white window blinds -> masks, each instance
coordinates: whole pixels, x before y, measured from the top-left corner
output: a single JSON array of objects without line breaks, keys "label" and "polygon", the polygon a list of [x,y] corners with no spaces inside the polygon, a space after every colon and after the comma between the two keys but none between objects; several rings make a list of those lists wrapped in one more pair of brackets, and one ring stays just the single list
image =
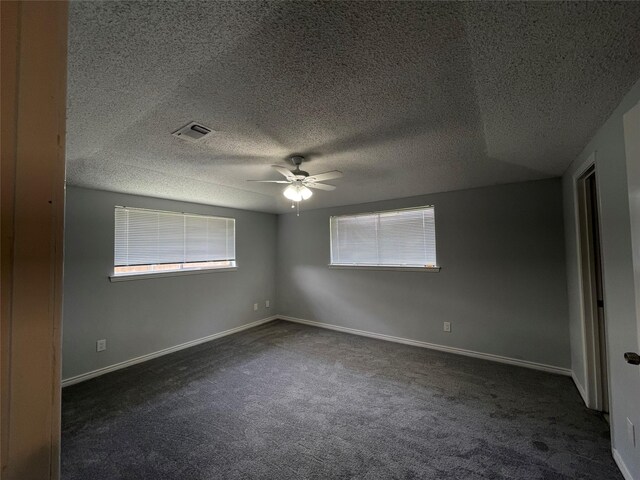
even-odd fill
[{"label": "white window blinds", "polygon": [[179,264],[175,269],[182,269],[188,264],[207,262],[235,262],[235,219],[229,218],[215,217],[122,207],[115,207],[115,252],[114,267],[129,266]]},{"label": "white window blinds", "polygon": [[355,215],[335,216],[330,218],[331,238],[331,264],[341,265],[428,267],[436,266],[435,224],[434,210],[432,206],[417,208]]}]

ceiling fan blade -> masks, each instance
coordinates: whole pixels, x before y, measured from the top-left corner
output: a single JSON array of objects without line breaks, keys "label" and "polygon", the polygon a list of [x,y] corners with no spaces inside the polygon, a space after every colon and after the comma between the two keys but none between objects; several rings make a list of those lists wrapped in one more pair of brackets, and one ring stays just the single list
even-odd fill
[{"label": "ceiling fan blade", "polygon": [[267,183],[274,183],[285,184],[292,183],[286,180],[246,180],[250,182]]},{"label": "ceiling fan blade", "polygon": [[289,180],[295,180],[295,175],[288,169],[284,167],[276,165],[271,166],[275,169]]},{"label": "ceiling fan blade", "polygon": [[311,182],[319,182],[339,178],[343,176],[342,172],[336,170],[334,171],[330,171],[310,176],[306,178],[306,181]]},{"label": "ceiling fan blade", "polygon": [[336,189],[336,187],[335,186],[321,183],[309,182],[311,183],[304,182],[303,184],[308,187],[310,188],[323,190],[327,191],[331,191]]}]

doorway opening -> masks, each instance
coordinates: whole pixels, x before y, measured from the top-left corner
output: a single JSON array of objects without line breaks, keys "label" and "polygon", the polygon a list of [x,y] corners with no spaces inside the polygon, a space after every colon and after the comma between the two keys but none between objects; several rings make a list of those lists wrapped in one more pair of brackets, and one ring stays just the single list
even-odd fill
[{"label": "doorway opening", "polygon": [[608,420],[610,402],[609,401],[608,358],[607,354],[606,327],[600,233],[600,227],[597,179],[595,165],[591,165],[577,180],[580,253],[583,306],[583,316],[585,336],[587,378],[592,394],[589,399],[589,407],[602,412]]}]

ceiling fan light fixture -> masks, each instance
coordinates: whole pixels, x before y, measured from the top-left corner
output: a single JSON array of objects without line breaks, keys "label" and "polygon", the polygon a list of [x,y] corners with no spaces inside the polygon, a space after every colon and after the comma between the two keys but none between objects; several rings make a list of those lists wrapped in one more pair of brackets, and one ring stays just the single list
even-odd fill
[{"label": "ceiling fan light fixture", "polygon": [[288,199],[295,202],[300,202],[300,201],[309,199],[313,193],[310,189],[303,185],[299,184],[292,184],[287,186],[283,192],[283,195]]},{"label": "ceiling fan light fixture", "polygon": [[292,185],[287,186],[283,192],[283,195],[288,199],[292,201],[297,202],[301,201],[303,197],[301,193],[296,185],[290,184]]},{"label": "ceiling fan light fixture", "polygon": [[312,196],[313,192],[308,188],[306,186],[302,186],[299,190],[303,200],[307,200],[308,199]]}]

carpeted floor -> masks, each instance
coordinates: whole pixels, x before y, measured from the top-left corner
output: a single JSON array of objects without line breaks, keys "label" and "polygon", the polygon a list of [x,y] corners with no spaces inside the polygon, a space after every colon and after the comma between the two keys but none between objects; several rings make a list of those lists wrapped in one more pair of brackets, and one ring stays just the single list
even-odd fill
[{"label": "carpeted floor", "polygon": [[435,351],[365,338],[281,321],[276,321],[247,331],[204,344],[72,386],[63,390],[62,480],[125,479],[328,479],[332,478],[385,479],[622,479],[610,453],[608,426],[601,416],[585,408],[570,378]]}]

